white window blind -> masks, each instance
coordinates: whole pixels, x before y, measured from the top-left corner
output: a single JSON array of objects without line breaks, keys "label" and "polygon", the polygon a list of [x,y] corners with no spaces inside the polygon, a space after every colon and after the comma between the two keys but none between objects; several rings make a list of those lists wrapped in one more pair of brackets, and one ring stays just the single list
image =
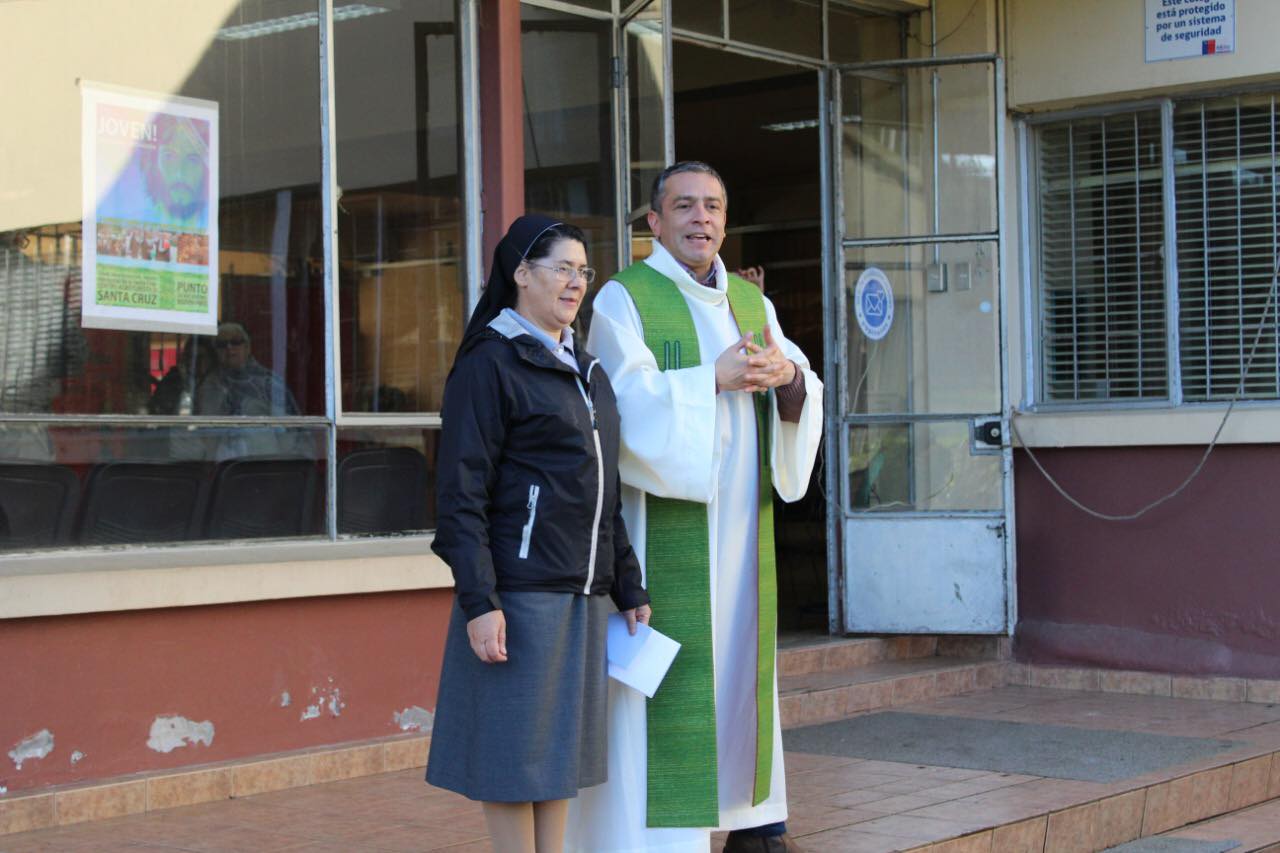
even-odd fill
[{"label": "white window blind", "polygon": [[1178,249],[1181,361],[1184,400],[1193,401],[1231,399],[1238,391],[1250,349],[1258,338],[1257,350],[1244,387],[1244,397],[1280,397],[1280,353],[1277,349],[1278,306],[1273,306],[1264,329],[1259,330],[1275,270],[1277,247],[1277,194],[1276,185],[1277,120],[1275,96],[1251,96],[1177,106],[1174,119],[1175,179]]},{"label": "white window blind", "polygon": [[1151,110],[1044,125],[1038,134],[1040,366],[1042,397],[1048,402],[1162,399],[1168,396],[1168,366],[1163,254],[1163,209],[1160,111]]}]

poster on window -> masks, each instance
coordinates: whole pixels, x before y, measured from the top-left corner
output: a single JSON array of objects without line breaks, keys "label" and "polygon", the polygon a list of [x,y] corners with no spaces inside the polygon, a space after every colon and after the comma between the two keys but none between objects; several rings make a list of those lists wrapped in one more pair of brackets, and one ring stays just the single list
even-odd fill
[{"label": "poster on window", "polygon": [[82,325],[92,328],[207,334],[216,334],[218,218],[218,103],[82,82],[83,258]]}]

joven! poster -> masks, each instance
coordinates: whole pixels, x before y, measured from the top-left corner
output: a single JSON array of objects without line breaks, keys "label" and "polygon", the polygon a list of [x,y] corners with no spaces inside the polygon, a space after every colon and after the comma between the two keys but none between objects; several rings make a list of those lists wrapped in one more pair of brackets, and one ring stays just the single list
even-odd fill
[{"label": "joven! poster", "polygon": [[83,256],[82,324],[94,328],[215,334],[218,297],[218,103],[82,82]]}]

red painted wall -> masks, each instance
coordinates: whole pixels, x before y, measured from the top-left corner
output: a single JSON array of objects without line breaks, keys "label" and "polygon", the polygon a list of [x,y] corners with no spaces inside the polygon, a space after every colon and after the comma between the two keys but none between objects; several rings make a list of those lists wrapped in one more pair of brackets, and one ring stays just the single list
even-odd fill
[{"label": "red painted wall", "polygon": [[[165,769],[402,733],[393,715],[413,706],[434,710],[452,589],[0,621],[0,784],[12,792],[143,771]],[[155,717],[174,715],[214,725],[212,745],[189,744],[163,754],[146,746]],[[54,750],[44,759],[27,760],[19,771],[7,754],[19,742],[45,729],[54,735]],[[306,708],[320,704],[318,717],[302,720]],[[78,750],[85,756],[73,765],[71,755]],[[328,706],[336,695],[337,716]]]},{"label": "red painted wall", "polygon": [[[1015,464],[1019,620],[1015,636],[1016,655],[1024,661],[1235,677],[1280,678],[1280,445],[1218,446],[1199,477],[1184,493],[1135,522],[1109,523],[1089,517],[1059,496],[1020,451]],[[1035,454],[1058,481],[1084,504],[1111,514],[1131,512],[1176,488],[1200,460],[1204,447],[1041,449]]]}]

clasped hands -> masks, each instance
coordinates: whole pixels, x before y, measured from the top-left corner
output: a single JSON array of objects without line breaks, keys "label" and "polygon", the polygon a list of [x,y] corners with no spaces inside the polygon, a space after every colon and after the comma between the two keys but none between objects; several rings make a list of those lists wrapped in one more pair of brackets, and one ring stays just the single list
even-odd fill
[{"label": "clasped hands", "polygon": [[[483,663],[500,663],[508,661],[505,617],[502,610],[494,610],[469,620],[467,624],[468,640],[473,651]],[[635,635],[637,623],[649,623],[652,612],[650,606],[646,604],[621,612],[627,622],[629,633]]]},{"label": "clasped hands", "polygon": [[753,341],[750,334],[744,336],[721,353],[715,363],[716,391],[741,391],[752,393],[786,385],[794,380],[796,365],[784,355],[774,339],[770,325],[766,324],[763,329],[764,347]]}]

